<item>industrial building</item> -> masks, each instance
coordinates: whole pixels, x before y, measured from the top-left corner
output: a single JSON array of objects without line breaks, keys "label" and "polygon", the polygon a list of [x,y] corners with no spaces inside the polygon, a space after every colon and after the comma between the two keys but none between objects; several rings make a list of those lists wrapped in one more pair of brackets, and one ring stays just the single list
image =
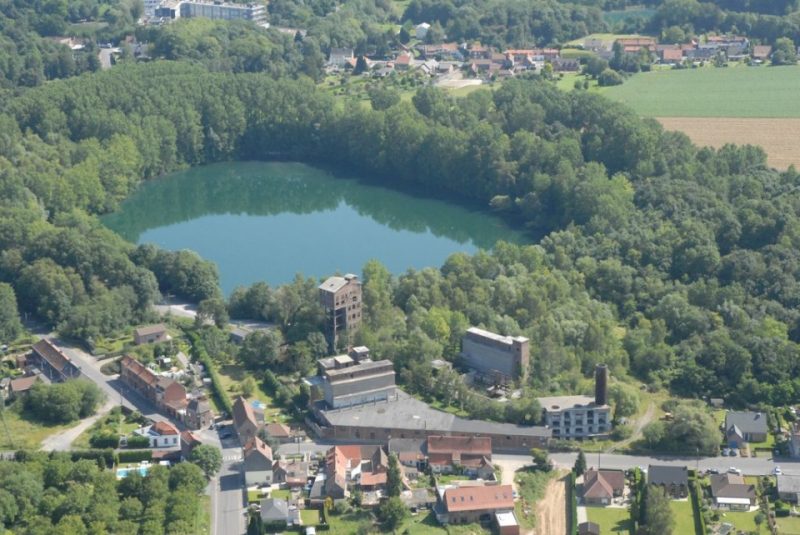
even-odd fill
[{"label": "industrial building", "polygon": [[356,331],[360,326],[362,319],[362,284],[356,275],[348,274],[341,276],[331,276],[318,287],[320,303],[324,309],[326,317],[325,334],[331,348],[335,348],[341,336]]},{"label": "industrial building", "polygon": [[463,364],[499,382],[522,379],[526,378],[530,358],[529,351],[529,339],[519,336],[513,337],[496,334],[476,327],[469,328],[462,339],[461,359]]}]

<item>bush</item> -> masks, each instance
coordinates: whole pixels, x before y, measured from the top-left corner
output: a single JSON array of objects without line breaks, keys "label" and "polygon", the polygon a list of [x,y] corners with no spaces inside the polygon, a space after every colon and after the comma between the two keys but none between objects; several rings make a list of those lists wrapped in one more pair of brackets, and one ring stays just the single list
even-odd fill
[{"label": "bush", "polygon": [[601,86],[610,86],[619,85],[623,83],[623,77],[617,72],[612,69],[605,69],[598,78],[598,84]]},{"label": "bush", "polygon": [[119,436],[112,431],[104,431],[102,432],[96,433],[91,436],[89,442],[92,447],[101,449],[106,448],[117,448],[119,444]]},{"label": "bush", "polygon": [[150,446],[150,442],[148,437],[139,435],[133,435],[127,439],[127,447],[133,449],[146,448]]},{"label": "bush", "polygon": [[148,461],[152,460],[152,450],[129,450],[127,451],[122,451],[118,452],[117,457],[117,464],[128,463],[134,463],[142,461]]},{"label": "bush", "polygon": [[115,463],[115,455],[113,449],[98,449],[94,450],[76,450],[71,452],[70,457],[73,462],[83,459],[97,460],[99,465],[103,465],[105,467],[112,467]]}]

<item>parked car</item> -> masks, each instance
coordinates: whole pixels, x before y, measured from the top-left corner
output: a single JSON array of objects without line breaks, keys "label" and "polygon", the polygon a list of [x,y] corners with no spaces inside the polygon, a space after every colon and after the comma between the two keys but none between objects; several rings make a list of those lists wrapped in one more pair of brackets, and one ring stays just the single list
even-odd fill
[{"label": "parked car", "polygon": [[232,435],[231,431],[227,430],[220,432],[220,434],[219,435],[221,439],[227,439],[232,437]]},{"label": "parked car", "polygon": [[719,470],[714,468],[711,468],[707,470],[707,473],[710,474],[714,475],[719,474]]},{"label": "parked car", "polygon": [[724,456],[728,456],[732,453],[731,452],[730,448],[723,448],[721,452],[721,455]]},{"label": "parked car", "polygon": [[742,471],[739,469],[735,467],[731,467],[728,469],[728,473],[736,474],[738,475],[742,475]]},{"label": "parked car", "polygon": [[731,449],[730,454],[730,456],[738,456],[738,449],[734,448],[735,449]]},{"label": "parked car", "polygon": [[780,466],[775,466],[772,472],[774,476],[775,475],[781,475],[782,473]]}]

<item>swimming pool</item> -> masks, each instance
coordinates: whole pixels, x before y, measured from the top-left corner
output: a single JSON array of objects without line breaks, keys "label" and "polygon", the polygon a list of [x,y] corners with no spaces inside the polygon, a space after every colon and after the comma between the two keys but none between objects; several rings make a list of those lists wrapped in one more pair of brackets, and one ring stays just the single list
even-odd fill
[{"label": "swimming pool", "polygon": [[138,471],[141,476],[145,476],[149,470],[149,466],[138,466],[140,467],[126,468],[121,468],[117,469],[116,474],[117,479],[122,479],[128,476],[134,470]]}]

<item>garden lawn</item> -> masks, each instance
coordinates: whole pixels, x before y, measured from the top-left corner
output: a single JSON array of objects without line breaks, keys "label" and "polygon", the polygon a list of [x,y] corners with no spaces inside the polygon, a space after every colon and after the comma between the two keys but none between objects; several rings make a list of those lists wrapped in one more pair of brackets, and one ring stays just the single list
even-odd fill
[{"label": "garden lawn", "polygon": [[672,531],[676,534],[682,534],[690,535],[695,532],[695,525],[692,505],[689,500],[678,501],[672,500],[670,503],[675,521],[675,529]]},{"label": "garden lawn", "polygon": [[285,422],[289,421],[288,416],[282,412],[281,408],[275,405],[274,401],[268,393],[263,390],[263,382],[241,366],[233,365],[226,365],[218,368],[218,373],[223,387],[229,395],[232,401],[240,394],[240,385],[246,377],[250,376],[255,380],[257,387],[253,395],[246,400],[251,401],[258,400],[266,405],[264,412],[265,422],[272,422],[276,421]]},{"label": "garden lawn", "polygon": [[5,450],[30,449],[39,449],[42,441],[49,436],[76,425],[78,421],[67,424],[46,424],[37,421],[25,412],[19,410],[12,404],[1,412],[3,417],[0,421],[0,449]]},{"label": "garden lawn", "polygon": [[726,68],[703,67],[694,69],[672,70],[658,70],[633,75],[621,85],[599,89],[601,94],[630,106],[639,114],[651,117],[717,117],[740,118],[800,118],[800,101],[797,97],[800,66],[774,67],[761,66],[753,67],[737,64]]},{"label": "garden lawn", "polygon": [[358,532],[358,528],[363,524],[371,526],[374,520],[371,514],[366,511],[358,511],[341,515],[328,514],[329,529],[327,533],[330,535],[351,535]]},{"label": "garden lawn", "polygon": [[489,533],[477,524],[472,524],[452,526],[445,528],[438,523],[433,512],[422,512],[414,516],[409,516],[402,526],[397,531],[397,533],[407,533],[410,535],[470,535],[474,534],[481,535]]},{"label": "garden lawn", "polygon": [[303,526],[317,526],[320,522],[320,514],[319,510],[315,509],[304,509],[300,511],[300,515],[302,522]]},{"label": "garden lawn", "polygon": [[588,519],[591,522],[597,523],[600,527],[600,534],[608,534],[620,532],[628,533],[631,526],[630,514],[627,508],[595,507],[586,507]]},{"label": "garden lawn", "polygon": [[[720,514],[722,522],[727,522],[733,524],[737,530],[748,532],[756,532],[758,529],[754,520],[757,513],[757,511],[751,512],[726,512]],[[783,535],[783,530],[779,532]]]},{"label": "garden lawn", "polygon": [[778,528],[778,532],[782,535],[800,535],[800,517],[779,517],[775,519]]},{"label": "garden lawn", "polygon": [[270,498],[274,498],[278,499],[289,500],[291,497],[291,491],[284,489],[278,489],[270,492]]}]

